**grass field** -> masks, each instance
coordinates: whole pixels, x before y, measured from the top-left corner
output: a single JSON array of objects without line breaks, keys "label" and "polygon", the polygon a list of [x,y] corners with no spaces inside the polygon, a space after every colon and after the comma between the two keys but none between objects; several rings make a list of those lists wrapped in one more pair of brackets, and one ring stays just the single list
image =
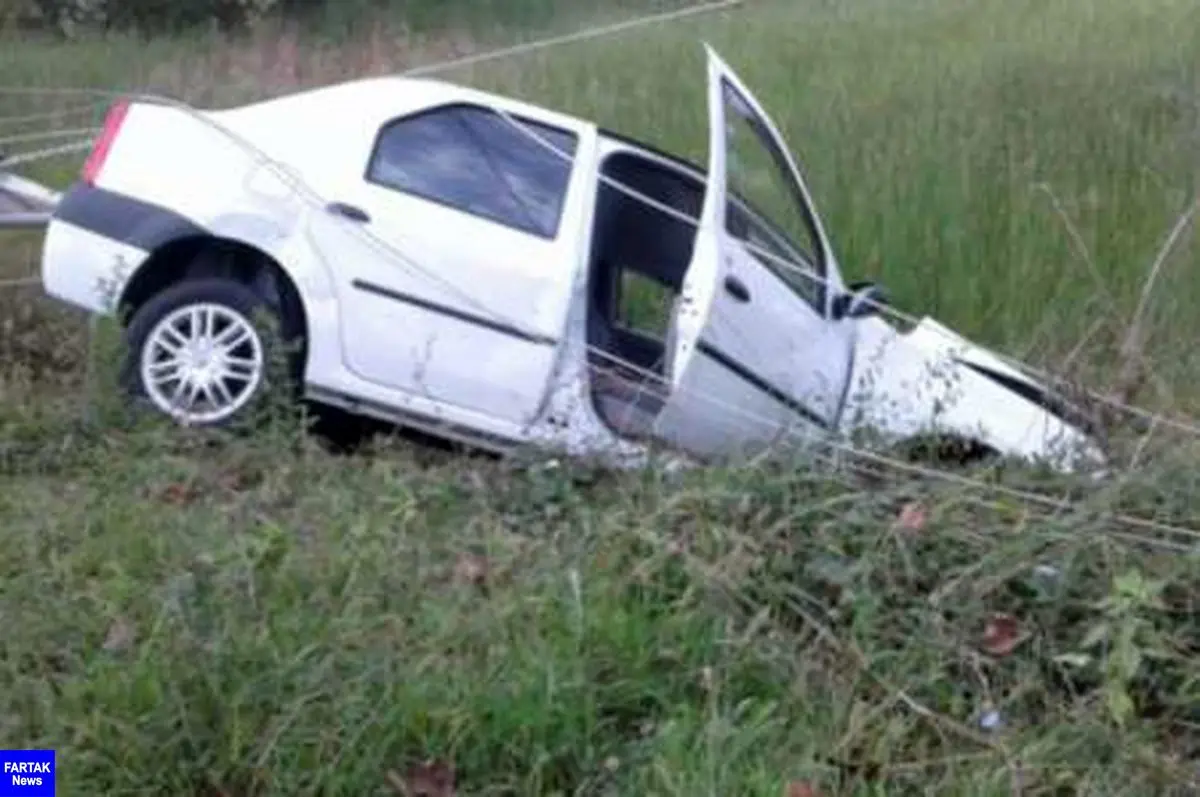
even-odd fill
[{"label": "grass field", "polygon": [[[1200,505],[1196,440],[1152,429],[1118,478],[1096,486],[1007,467],[969,482],[883,469],[762,467],[677,474],[606,474],[576,467],[523,469],[386,440],[349,457],[329,453],[287,417],[250,440],[119,423],[83,320],[40,299],[35,287],[0,292],[0,618],[0,747],[57,747],[64,794],[269,795],[418,793],[422,760],[456,769],[457,789],[427,794],[595,795],[1200,794]],[[1200,6],[1186,0],[750,1],[739,10],[450,73],[446,77],[563,107],[700,158],[705,151],[701,39],[714,44],[771,110],[801,158],[848,278],[882,280],[901,310],[933,316],[999,349],[1082,378],[1100,392],[1127,390],[1138,403],[1185,417],[1200,408],[1198,225],[1185,225],[1163,259],[1163,242],[1194,205],[1200,168]],[[9,87],[152,87],[212,105],[354,75],[389,71],[537,33],[494,28],[476,24],[401,35],[388,25],[338,40],[275,30],[244,41],[0,42],[0,80]],[[79,96],[0,94],[0,136],[47,127],[12,117],[79,108]],[[34,273],[37,238],[11,235],[0,250],[0,280]],[[32,174],[62,183],[77,163],[40,165]],[[545,24],[569,30],[587,17],[576,9]],[[97,105],[58,125],[95,124]]]}]

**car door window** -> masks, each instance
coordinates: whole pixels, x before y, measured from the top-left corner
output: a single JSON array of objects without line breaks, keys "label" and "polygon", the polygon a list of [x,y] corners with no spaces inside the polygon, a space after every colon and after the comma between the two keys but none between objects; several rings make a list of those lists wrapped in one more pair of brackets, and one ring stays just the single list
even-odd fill
[{"label": "car door window", "polygon": [[507,117],[487,108],[467,105],[446,106],[391,122],[380,131],[367,171],[368,181],[426,199],[544,238],[553,239],[557,234],[577,143],[574,133],[527,120]]},{"label": "car door window", "polygon": [[731,235],[746,244],[754,256],[787,284],[792,291],[816,308],[823,307],[823,268],[820,242],[806,203],[798,190],[785,156],[735,87],[725,82],[721,88],[727,125],[725,142],[729,204],[726,210],[726,228]]}]

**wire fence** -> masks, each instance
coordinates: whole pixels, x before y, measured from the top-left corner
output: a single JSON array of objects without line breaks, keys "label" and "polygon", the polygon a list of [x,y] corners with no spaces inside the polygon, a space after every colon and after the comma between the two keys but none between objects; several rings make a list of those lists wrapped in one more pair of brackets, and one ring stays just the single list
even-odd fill
[{"label": "wire fence", "polygon": [[[726,0],[589,29],[544,40],[414,68],[404,75],[423,75],[614,34],[657,23],[662,23],[742,5],[745,0]],[[240,146],[256,167],[265,167],[315,211],[325,207],[324,198],[298,178],[296,174],[244,139],[187,105],[171,98],[152,95],[133,95],[134,99],[168,105],[185,113]],[[498,316],[492,307],[413,259],[391,241],[385,241],[359,226],[351,232],[383,255],[403,264],[457,294],[463,302],[490,317]],[[1200,426],[1189,420],[1176,419],[1093,393],[1092,398],[1119,411],[1149,421],[1156,427],[1165,427],[1200,435]],[[1194,547],[1200,532],[1141,518],[1121,518],[1122,524],[1138,533],[1166,535],[1185,547]],[[701,220],[664,204],[605,174],[598,179],[621,193],[664,214],[698,228]],[[751,242],[741,242],[755,254],[779,268],[788,269],[806,279],[824,281],[806,264],[792,261]],[[692,398],[719,408],[722,412],[751,424],[776,425],[775,419],[765,418],[712,395],[697,395]],[[3,164],[9,166],[85,150],[91,141],[79,141],[16,156]],[[832,450],[844,455],[911,469],[909,465],[835,440],[826,442]],[[501,110],[497,110],[515,129],[570,163],[574,158]],[[670,389],[663,375],[622,360],[618,364],[637,373],[647,389]],[[39,286],[41,279],[36,274],[0,280],[0,290]],[[1050,511],[1072,508],[1070,504],[1016,491],[1013,497],[1022,497]],[[899,322],[916,325],[922,320],[888,305],[878,305],[877,311]],[[130,97],[130,93],[90,89],[66,89],[62,92],[107,97]],[[1035,377],[1054,378],[1014,358],[1001,357],[1007,364]],[[604,360],[617,359],[609,352],[588,345],[585,352]],[[995,493],[997,487],[969,479],[963,484]],[[525,329],[524,319],[497,318],[514,329]],[[811,430],[783,429],[782,436],[811,436]],[[932,471],[940,478],[955,478],[941,471]],[[0,87],[0,93],[26,89]],[[594,372],[603,366],[588,364],[588,370]]]},{"label": "wire fence", "polygon": [[[608,24],[589,27],[570,33],[417,66],[401,74],[416,77],[518,56],[537,51],[614,35],[653,25],[670,23],[743,5],[748,0],[719,0]],[[0,174],[17,166],[85,151],[93,145],[89,139],[7,156],[0,152]],[[53,89],[0,86],[0,94],[38,95],[43,94],[91,96],[104,99],[128,96],[127,92],[100,89],[74,88]],[[95,111],[95,104],[81,104],[60,110],[0,117],[0,125],[18,124],[77,116]],[[49,214],[25,213],[4,213],[0,204],[0,230],[36,228],[48,222]],[[89,128],[45,133],[23,134],[0,137],[0,145],[45,140],[88,133],[94,135],[99,129]],[[35,273],[25,277],[0,279],[0,291],[39,285],[41,280]],[[153,98],[161,101],[168,98]]]}]

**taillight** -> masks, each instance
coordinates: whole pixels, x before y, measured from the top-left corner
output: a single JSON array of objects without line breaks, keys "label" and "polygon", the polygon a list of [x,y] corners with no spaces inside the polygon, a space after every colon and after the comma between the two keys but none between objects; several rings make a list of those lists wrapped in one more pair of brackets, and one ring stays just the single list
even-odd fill
[{"label": "taillight", "polygon": [[102,128],[82,169],[82,180],[89,185],[94,185],[96,180],[125,119],[131,103],[126,100],[121,100],[111,106],[106,115]]}]

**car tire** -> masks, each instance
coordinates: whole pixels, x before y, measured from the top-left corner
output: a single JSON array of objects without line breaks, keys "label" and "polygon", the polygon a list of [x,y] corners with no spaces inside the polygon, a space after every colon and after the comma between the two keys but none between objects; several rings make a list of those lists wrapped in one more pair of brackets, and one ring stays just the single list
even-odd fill
[{"label": "car tire", "polygon": [[[125,331],[126,349],[120,372],[120,383],[136,404],[190,427],[226,427],[251,419],[262,407],[275,388],[294,389],[299,370],[296,355],[286,352],[281,336],[282,322],[279,313],[249,287],[231,279],[207,278],[179,282],[151,298],[134,313]],[[293,384],[285,386],[276,383],[287,380]]]}]

